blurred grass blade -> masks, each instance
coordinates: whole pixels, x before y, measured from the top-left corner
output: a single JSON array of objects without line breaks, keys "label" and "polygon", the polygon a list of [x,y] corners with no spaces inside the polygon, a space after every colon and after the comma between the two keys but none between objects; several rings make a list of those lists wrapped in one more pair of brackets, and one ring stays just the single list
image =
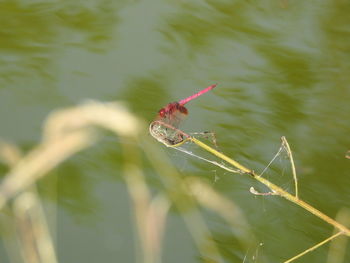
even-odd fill
[{"label": "blurred grass blade", "polygon": [[27,191],[19,196],[14,203],[14,210],[16,218],[17,231],[19,236],[21,251],[24,262],[31,263],[57,263],[54,246],[53,245],[46,220],[39,200],[34,192]]}]

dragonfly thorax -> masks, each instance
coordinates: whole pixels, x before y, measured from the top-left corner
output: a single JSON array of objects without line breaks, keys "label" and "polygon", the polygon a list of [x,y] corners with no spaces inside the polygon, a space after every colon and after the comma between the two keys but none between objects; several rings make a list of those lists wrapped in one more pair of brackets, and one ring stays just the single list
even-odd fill
[{"label": "dragonfly thorax", "polygon": [[181,113],[182,114],[187,115],[188,113],[188,111],[186,107],[182,105],[177,102],[172,102],[174,103],[170,103],[161,109],[160,109],[158,113],[160,118],[168,118],[177,112]]}]

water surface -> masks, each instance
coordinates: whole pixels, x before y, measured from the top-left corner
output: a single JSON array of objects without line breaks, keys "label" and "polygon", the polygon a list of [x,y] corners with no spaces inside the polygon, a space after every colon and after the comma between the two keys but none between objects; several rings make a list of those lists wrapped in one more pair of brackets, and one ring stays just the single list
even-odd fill
[{"label": "water surface", "polygon": [[[215,131],[220,150],[256,171],[261,171],[269,162],[279,148],[281,136],[286,136],[293,151],[300,185],[300,197],[334,218],[341,209],[349,207],[350,193],[350,160],[344,157],[350,148],[349,125],[350,102],[350,3],[345,0],[316,2],[294,1],[130,1],[29,1],[9,0],[0,2],[0,104],[0,137],[13,142],[27,150],[39,142],[42,123],[49,112],[58,108],[75,105],[87,99],[106,101],[124,101],[134,113],[148,122],[152,120],[159,109],[169,102],[176,101],[217,82],[219,86],[212,92],[188,104],[190,115],[182,128],[186,131]],[[69,160],[53,172],[39,184],[44,204],[56,213],[49,216],[60,262],[135,262],[135,234],[130,200],[121,174],[122,162],[118,138],[108,136],[101,143]],[[192,175],[208,180],[212,187],[241,207],[259,243],[246,250],[238,247],[234,237],[227,233],[228,226],[217,216],[204,211],[204,217],[212,231],[214,239],[227,262],[281,262],[328,237],[334,229],[312,215],[278,197],[270,196],[254,196],[248,192],[251,185],[260,191],[267,190],[250,179],[232,175],[201,161],[167,149],[167,154],[184,177]],[[178,211],[173,209],[166,228],[163,249],[163,262],[201,262],[201,257]],[[288,164],[282,156],[265,176],[292,192],[293,185]],[[325,262],[328,252],[327,244],[297,262]],[[152,181],[155,172],[150,169],[146,171],[153,189],[157,193],[157,184]],[[0,251],[1,262],[11,262],[3,245]],[[348,251],[343,262],[350,260]]]}]

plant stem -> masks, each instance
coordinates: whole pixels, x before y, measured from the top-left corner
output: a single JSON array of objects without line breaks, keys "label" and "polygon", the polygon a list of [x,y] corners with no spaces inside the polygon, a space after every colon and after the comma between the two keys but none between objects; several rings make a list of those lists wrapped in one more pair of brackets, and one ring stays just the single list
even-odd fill
[{"label": "plant stem", "polygon": [[339,232],[335,234],[326,239],[312,247],[293,257],[288,260],[283,262],[284,263],[289,263],[302,256],[314,250],[328,242],[342,234],[342,232]]},{"label": "plant stem", "polygon": [[344,235],[350,236],[350,230],[346,227],[340,223],[331,218],[309,204],[295,196],[289,193],[273,183],[266,179],[258,175],[253,171],[227,156],[193,137],[188,138],[194,143],[200,147],[221,159],[232,165],[240,170],[244,173],[248,174],[260,182],[265,185],[274,192],[308,211],[341,231]]}]

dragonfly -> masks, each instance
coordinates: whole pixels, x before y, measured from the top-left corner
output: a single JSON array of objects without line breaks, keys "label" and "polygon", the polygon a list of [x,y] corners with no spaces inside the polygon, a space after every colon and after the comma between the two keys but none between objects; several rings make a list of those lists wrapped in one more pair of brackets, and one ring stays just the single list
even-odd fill
[{"label": "dragonfly", "polygon": [[181,122],[188,114],[188,110],[184,105],[196,98],[204,94],[213,89],[218,85],[214,84],[188,97],[177,102],[173,102],[168,104],[164,107],[159,110],[156,118],[150,125],[149,129],[151,134],[154,138],[168,146],[174,146],[184,143],[185,139],[191,136],[178,129]]}]

